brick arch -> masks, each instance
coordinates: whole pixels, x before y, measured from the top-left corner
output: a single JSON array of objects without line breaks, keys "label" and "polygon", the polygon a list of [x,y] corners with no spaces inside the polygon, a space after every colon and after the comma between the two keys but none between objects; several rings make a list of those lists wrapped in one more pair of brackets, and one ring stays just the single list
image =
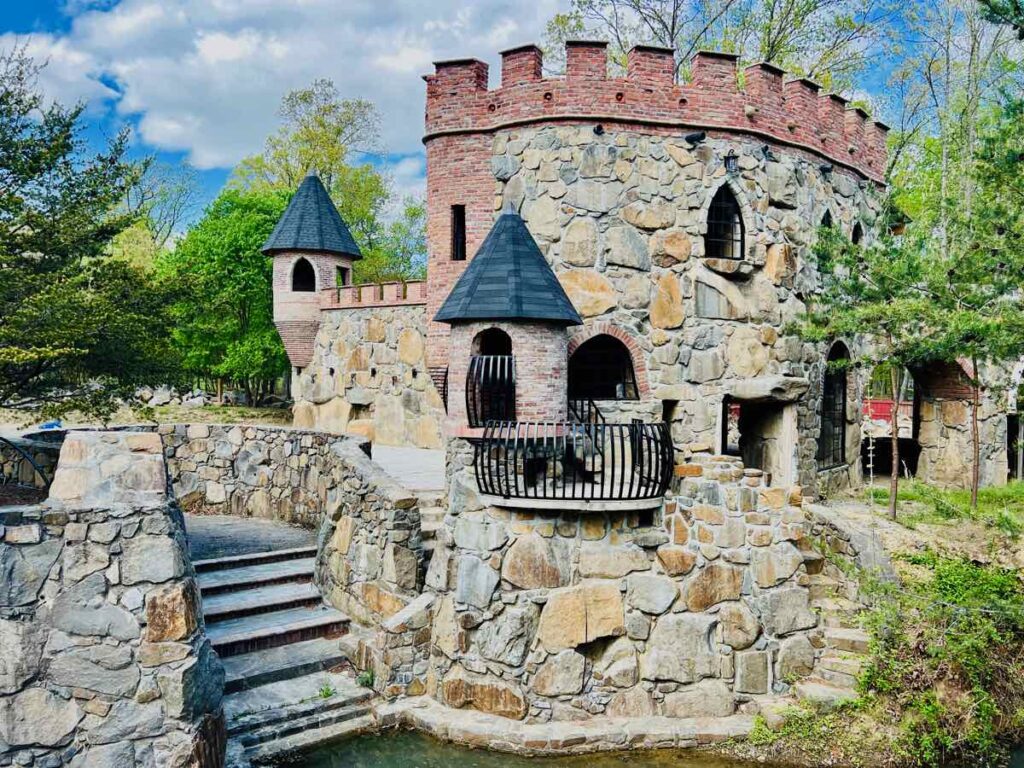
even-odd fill
[{"label": "brick arch", "polygon": [[603,321],[584,326],[571,336],[568,343],[566,361],[585,342],[599,335],[608,335],[618,340],[624,344],[630,355],[636,381],[639,400],[648,399],[651,393],[644,354],[633,335],[610,322]]},{"label": "brick arch", "polygon": [[711,204],[715,196],[723,186],[727,186],[738,204],[742,221],[743,231],[743,258],[747,259],[748,245],[752,242],[757,231],[754,210],[746,194],[735,178],[727,175],[720,182],[706,190],[706,198],[702,204],[699,216],[699,226],[702,239],[707,237],[707,221]]}]

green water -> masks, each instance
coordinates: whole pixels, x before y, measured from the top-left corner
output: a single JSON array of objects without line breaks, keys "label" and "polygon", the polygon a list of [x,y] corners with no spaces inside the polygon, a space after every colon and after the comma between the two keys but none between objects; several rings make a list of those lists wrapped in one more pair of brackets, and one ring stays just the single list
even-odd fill
[{"label": "green water", "polygon": [[[319,748],[276,764],[290,768],[627,768],[733,768],[751,768],[755,764],[699,755],[685,750],[636,751],[553,758],[527,758],[454,746],[415,732],[392,731],[359,737]],[[758,763],[759,768],[773,768],[764,763]]]}]

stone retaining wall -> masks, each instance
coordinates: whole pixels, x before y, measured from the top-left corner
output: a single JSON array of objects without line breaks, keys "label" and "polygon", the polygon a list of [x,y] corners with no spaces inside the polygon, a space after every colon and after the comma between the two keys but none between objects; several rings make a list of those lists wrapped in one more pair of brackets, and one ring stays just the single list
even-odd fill
[{"label": "stone retaining wall", "polygon": [[310,364],[293,377],[294,421],[296,427],[361,434],[380,444],[438,448],[442,446],[441,426],[444,419],[444,405],[430,378],[426,363],[423,334],[426,324],[423,305],[334,309],[322,312]]},{"label": "stone retaining wall", "polygon": [[[187,508],[197,507],[206,512],[280,520],[315,529],[319,527],[323,511],[337,508],[343,492],[339,487],[347,478],[343,457],[369,449],[361,439],[334,434],[265,426],[178,424],[158,427],[175,496]],[[382,476],[383,471],[375,467],[373,472]]]},{"label": "stone retaining wall", "polygon": [[381,622],[399,612],[419,594],[422,583],[423,557],[418,500],[414,494],[390,478],[360,450],[356,441],[350,440],[334,446],[335,467],[331,476],[337,483],[328,493],[328,502],[324,507],[319,527],[316,582],[326,600],[358,622],[376,628]]},{"label": "stone retaining wall", "polygon": [[66,438],[48,502],[33,508],[9,510],[0,525],[0,682],[0,764],[39,767],[109,768],[127,766],[218,768],[223,764],[225,732],[220,708],[224,672],[205,634],[197,584],[188,556],[182,514],[167,495],[167,476],[157,435],[141,433],[72,432]]},{"label": "stone retaining wall", "polygon": [[679,482],[679,490],[650,521],[639,513],[527,513],[484,507],[476,496],[466,470],[452,461],[451,506],[426,578],[426,587],[437,594],[432,606],[429,666],[409,682],[447,705],[530,722],[584,720],[593,717],[727,717],[750,702],[786,693],[794,680],[812,673],[821,646],[817,616],[810,608],[805,574],[822,559],[809,545],[810,526],[798,488],[767,488],[760,473],[726,457],[699,457]]}]

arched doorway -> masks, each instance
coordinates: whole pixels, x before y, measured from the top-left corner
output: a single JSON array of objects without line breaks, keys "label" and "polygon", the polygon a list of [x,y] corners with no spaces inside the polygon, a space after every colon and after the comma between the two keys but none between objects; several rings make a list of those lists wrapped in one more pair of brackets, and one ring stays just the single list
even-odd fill
[{"label": "arched doorway", "polygon": [[819,469],[826,470],[846,465],[848,460],[846,454],[847,400],[850,376],[849,367],[850,354],[843,342],[837,342],[830,350],[823,379],[820,426],[817,454],[817,462]]},{"label": "arched doorway", "polygon": [[568,394],[570,402],[577,400],[639,400],[638,386],[630,352],[623,342],[608,334],[599,334],[582,343],[571,355],[568,364]]}]

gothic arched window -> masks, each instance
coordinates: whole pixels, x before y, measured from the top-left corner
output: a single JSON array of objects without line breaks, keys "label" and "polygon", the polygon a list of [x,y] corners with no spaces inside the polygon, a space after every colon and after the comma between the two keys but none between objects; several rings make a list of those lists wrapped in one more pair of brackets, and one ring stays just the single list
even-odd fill
[{"label": "gothic arched window", "polygon": [[314,269],[312,265],[305,257],[298,259],[293,268],[292,275],[292,292],[314,292],[316,289],[316,281]]},{"label": "gothic arched window", "polygon": [[843,343],[837,342],[830,351],[823,381],[821,424],[817,455],[818,466],[823,469],[844,465],[846,461],[846,417],[849,369],[842,361],[849,361],[849,352]]},{"label": "gothic arched window", "polygon": [[734,195],[727,185],[722,185],[715,194],[709,208],[707,222],[707,233],[705,239],[705,257],[712,258],[743,259],[744,231],[740,207]]}]

